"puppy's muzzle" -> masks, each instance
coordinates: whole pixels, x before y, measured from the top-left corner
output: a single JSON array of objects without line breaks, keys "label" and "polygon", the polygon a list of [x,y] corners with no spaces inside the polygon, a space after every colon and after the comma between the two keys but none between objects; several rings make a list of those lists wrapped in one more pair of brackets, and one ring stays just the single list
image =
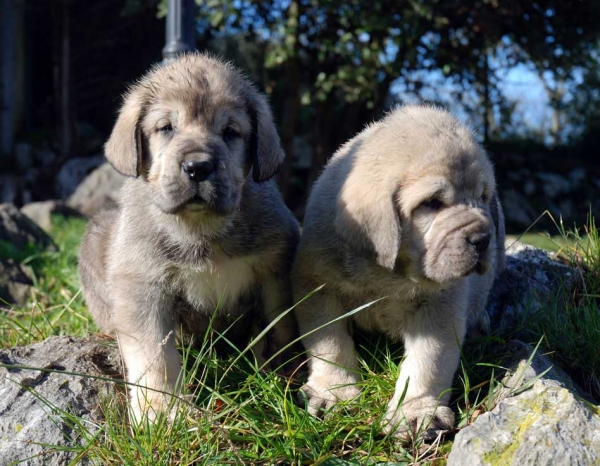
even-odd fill
[{"label": "puppy's muzzle", "polygon": [[488,268],[487,259],[487,253],[491,240],[491,234],[488,232],[480,232],[469,235],[465,238],[470,247],[474,248],[476,254],[478,258],[477,263],[475,266],[474,271],[479,274],[482,274],[486,272]]},{"label": "puppy's muzzle", "polygon": [[189,161],[187,162],[183,162],[181,166],[184,173],[191,181],[196,182],[202,182],[210,178],[213,173],[214,173],[215,167],[214,163],[211,161]]},{"label": "puppy's muzzle", "polygon": [[475,248],[476,252],[480,254],[484,252],[488,249],[491,239],[491,235],[488,231],[484,233],[476,233],[466,238],[468,243]]}]

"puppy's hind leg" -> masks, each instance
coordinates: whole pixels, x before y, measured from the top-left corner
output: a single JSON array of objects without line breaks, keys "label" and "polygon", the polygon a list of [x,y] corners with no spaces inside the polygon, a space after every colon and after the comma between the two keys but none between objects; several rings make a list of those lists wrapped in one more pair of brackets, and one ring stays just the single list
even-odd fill
[{"label": "puppy's hind leg", "polygon": [[354,399],[361,393],[357,385],[360,379],[357,356],[355,351],[354,342],[348,330],[349,321],[345,319],[332,323],[331,321],[341,316],[345,313],[343,306],[333,293],[328,292],[324,289],[317,292],[300,304],[295,309],[303,344],[308,354],[309,378],[302,391],[308,399],[308,412],[316,416],[322,411],[330,409],[338,402]]}]

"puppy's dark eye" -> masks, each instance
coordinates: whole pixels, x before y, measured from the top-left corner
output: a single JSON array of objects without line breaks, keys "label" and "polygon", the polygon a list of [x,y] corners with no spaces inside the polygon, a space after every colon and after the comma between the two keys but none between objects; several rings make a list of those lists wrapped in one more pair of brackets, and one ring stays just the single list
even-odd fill
[{"label": "puppy's dark eye", "polygon": [[482,194],[480,198],[483,203],[487,204],[489,201],[489,196],[486,192],[482,193]]},{"label": "puppy's dark eye", "polygon": [[443,204],[439,199],[435,198],[427,200],[420,204],[419,208],[425,208],[431,210],[436,211],[440,210],[443,206]]},{"label": "puppy's dark eye", "polygon": [[222,136],[225,141],[230,141],[237,138],[241,137],[241,135],[237,129],[233,127],[229,126],[223,130]]},{"label": "puppy's dark eye", "polygon": [[163,126],[159,127],[159,132],[164,133],[171,133],[173,132],[173,128],[171,123],[167,123],[169,124],[161,125]]}]

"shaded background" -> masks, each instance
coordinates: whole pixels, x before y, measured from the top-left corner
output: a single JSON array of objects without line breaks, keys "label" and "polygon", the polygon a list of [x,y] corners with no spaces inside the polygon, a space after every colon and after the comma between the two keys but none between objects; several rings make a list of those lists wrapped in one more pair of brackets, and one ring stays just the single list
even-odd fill
[{"label": "shaded background", "polygon": [[[197,0],[197,49],[213,51],[237,64],[269,95],[287,157],[278,178],[288,206],[301,218],[308,189],[336,148],[396,103],[428,101],[446,106],[477,130],[495,165],[510,232],[523,232],[546,208],[570,225],[584,223],[589,212],[600,213],[600,4],[597,0],[363,1],[278,0],[261,2]],[[165,41],[165,0],[0,0],[0,202],[13,202],[19,205],[38,200],[67,197],[73,190],[60,175],[69,166],[84,175],[101,163],[102,145],[111,130],[125,87],[160,59]],[[535,228],[554,230],[547,216]]]}]

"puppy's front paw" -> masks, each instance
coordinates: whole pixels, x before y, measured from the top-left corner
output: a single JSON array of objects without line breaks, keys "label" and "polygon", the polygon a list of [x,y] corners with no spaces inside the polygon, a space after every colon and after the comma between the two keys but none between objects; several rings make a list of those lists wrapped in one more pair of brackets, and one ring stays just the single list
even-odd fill
[{"label": "puppy's front paw", "polygon": [[130,391],[130,415],[132,422],[136,425],[154,424],[161,416],[167,416],[168,421],[172,421],[175,417],[177,410],[182,403],[176,398],[166,393],[162,393],[150,390],[143,387],[136,387]]},{"label": "puppy's front paw", "polygon": [[348,378],[344,381],[336,380],[336,383],[330,383],[326,380],[312,377],[310,377],[306,384],[300,390],[300,395],[301,401],[307,401],[307,411],[312,415],[317,417],[334,407],[339,401],[351,401],[358,397],[360,390],[355,384],[359,381],[352,378]]},{"label": "puppy's front paw", "polygon": [[166,411],[166,403],[157,397],[150,397],[141,390],[136,390],[131,392],[130,401],[130,418],[133,424],[138,425],[143,425],[147,422],[152,425],[162,412]]},{"label": "puppy's front paw", "polygon": [[389,434],[401,440],[406,441],[417,438],[421,438],[425,440],[433,440],[442,431],[451,429],[454,425],[454,413],[449,407],[438,405],[437,400],[433,399],[429,400],[406,400],[398,407],[394,401],[390,402],[386,416],[383,430],[385,434]]}]

